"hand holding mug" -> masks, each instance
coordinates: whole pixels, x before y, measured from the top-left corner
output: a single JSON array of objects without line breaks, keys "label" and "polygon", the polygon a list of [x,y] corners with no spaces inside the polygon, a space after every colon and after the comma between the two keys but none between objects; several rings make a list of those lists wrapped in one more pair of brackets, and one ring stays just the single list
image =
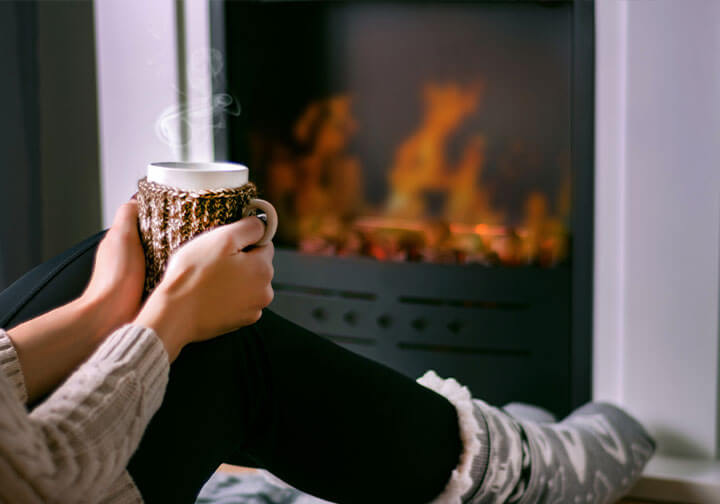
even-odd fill
[{"label": "hand holding mug", "polygon": [[237,222],[219,227],[201,235],[183,245],[172,255],[163,279],[148,299],[134,323],[154,329],[164,343],[171,361],[187,343],[208,339],[256,322],[260,318],[262,311],[274,298],[271,283],[273,275],[272,261],[274,250],[272,243],[245,251],[248,246],[258,241],[265,231],[263,223],[256,218],[245,218]]},{"label": "hand holding mug", "polygon": [[[147,177],[138,182],[139,224],[146,261],[145,292],[151,294],[135,322],[157,330],[172,360],[188,342],[203,340],[256,322],[273,297],[271,285],[273,248],[271,241],[277,228],[277,213],[271,204],[256,197],[256,187],[249,182],[248,168],[232,163],[154,163],[148,166]],[[265,221],[246,217],[259,210],[267,216]],[[248,251],[250,245],[258,246]]]}]

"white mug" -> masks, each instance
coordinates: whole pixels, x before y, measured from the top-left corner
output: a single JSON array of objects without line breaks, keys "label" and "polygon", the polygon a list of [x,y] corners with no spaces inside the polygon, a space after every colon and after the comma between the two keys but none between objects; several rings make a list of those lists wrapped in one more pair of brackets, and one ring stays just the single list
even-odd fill
[{"label": "white mug", "polygon": [[[227,162],[159,162],[148,164],[147,169],[147,180],[184,191],[195,192],[210,190],[227,189],[240,187],[249,182],[249,169],[245,166],[240,164]],[[265,233],[256,245],[263,245],[269,243],[276,233],[278,222],[277,213],[273,205],[265,200],[255,198],[250,201],[243,211],[243,217],[247,217],[253,209],[257,209],[266,214],[267,218]]]}]

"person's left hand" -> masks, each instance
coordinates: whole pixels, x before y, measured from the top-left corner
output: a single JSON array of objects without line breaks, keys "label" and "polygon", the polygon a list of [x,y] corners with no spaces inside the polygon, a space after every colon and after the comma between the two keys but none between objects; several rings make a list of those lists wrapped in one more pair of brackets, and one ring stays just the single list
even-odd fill
[{"label": "person's left hand", "polygon": [[134,199],[120,206],[116,213],[112,225],[98,246],[92,275],[89,283],[79,301],[91,307],[93,313],[102,319],[102,338],[108,335],[116,328],[133,320],[140,309],[145,275],[145,265],[144,254],[138,231],[138,206]]}]

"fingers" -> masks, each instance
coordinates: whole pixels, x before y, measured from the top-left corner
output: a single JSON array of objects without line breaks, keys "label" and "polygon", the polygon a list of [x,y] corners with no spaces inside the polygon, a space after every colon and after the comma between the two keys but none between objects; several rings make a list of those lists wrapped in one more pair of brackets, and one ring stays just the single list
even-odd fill
[{"label": "fingers", "polygon": [[248,217],[230,224],[223,225],[201,234],[185,243],[172,254],[170,262],[182,260],[196,261],[212,261],[214,257],[241,254],[245,248],[260,240],[264,233],[264,224],[258,219],[254,217]]},{"label": "fingers", "polygon": [[246,254],[252,257],[255,257],[271,265],[274,255],[274,247],[272,243],[251,249]]},{"label": "fingers", "polygon": [[246,253],[246,259],[252,260],[253,268],[258,275],[268,282],[270,282],[274,275],[274,270],[272,262],[274,254],[274,248],[272,244],[269,244],[264,246],[258,247]]},{"label": "fingers", "polygon": [[272,263],[274,252],[274,248],[271,242],[270,244],[255,248],[239,257],[240,260],[244,260],[249,267],[253,281],[253,294],[260,308],[266,307],[273,301],[274,293],[271,283],[274,275],[274,269]]},{"label": "fingers", "polygon": [[255,217],[247,217],[233,223],[223,226],[223,232],[229,234],[233,252],[238,252],[258,242],[263,236],[265,232],[265,225],[261,220]]}]

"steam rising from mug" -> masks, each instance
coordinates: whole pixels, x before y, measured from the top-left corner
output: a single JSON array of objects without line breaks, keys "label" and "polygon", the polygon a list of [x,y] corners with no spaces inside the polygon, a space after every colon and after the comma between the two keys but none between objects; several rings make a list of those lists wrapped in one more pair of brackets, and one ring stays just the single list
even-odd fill
[{"label": "steam rising from mug", "polygon": [[[179,147],[190,142],[193,135],[199,132],[205,135],[216,129],[224,128],[226,124],[225,119],[226,115],[239,116],[241,112],[241,108],[238,102],[230,95],[226,93],[219,93],[212,96],[209,104],[187,105],[188,106],[174,105],[168,107],[161,113],[156,122],[155,129],[158,138],[170,147]],[[189,133],[187,139],[183,140],[180,135],[181,130],[179,124],[182,120],[190,126],[188,129]]]},{"label": "steam rising from mug", "polygon": [[[194,93],[192,101],[187,94],[183,97],[191,104],[175,104],[167,107],[160,114],[155,124],[155,131],[158,138],[174,150],[189,144],[193,137],[198,136],[209,139],[213,131],[226,127],[226,116],[239,116],[241,112],[240,104],[229,93],[218,93],[209,95],[205,92],[204,81],[206,77],[206,70],[209,69],[213,88],[215,86],[224,66],[224,60],[222,52],[216,49],[195,50],[190,58],[189,64],[188,83],[190,88]],[[187,138],[181,138],[181,122],[186,124]]]}]

